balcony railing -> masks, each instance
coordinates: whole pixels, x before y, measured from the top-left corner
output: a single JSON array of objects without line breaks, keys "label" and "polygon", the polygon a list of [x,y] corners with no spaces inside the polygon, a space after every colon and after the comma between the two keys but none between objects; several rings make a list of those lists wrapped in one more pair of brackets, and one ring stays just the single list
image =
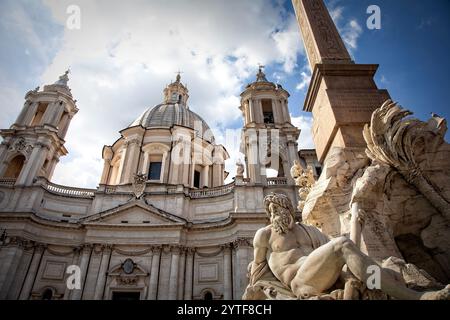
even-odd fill
[{"label": "balcony railing", "polygon": [[226,185],[218,187],[212,188],[208,188],[196,190],[193,190],[189,191],[189,196],[192,198],[203,198],[220,196],[225,195],[231,193],[234,189],[234,183],[231,183]]},{"label": "balcony railing", "polygon": [[267,178],[267,184],[268,186],[281,185],[287,185],[287,178],[283,177],[277,177],[273,178]]},{"label": "balcony railing", "polygon": [[46,181],[41,185],[46,189],[46,190],[52,193],[60,195],[67,196],[82,198],[93,198],[96,190],[94,189],[88,189],[72,187],[65,186],[59,185]]},{"label": "balcony railing", "polygon": [[0,185],[3,186],[14,186],[15,182],[16,182],[16,178],[0,178]]}]

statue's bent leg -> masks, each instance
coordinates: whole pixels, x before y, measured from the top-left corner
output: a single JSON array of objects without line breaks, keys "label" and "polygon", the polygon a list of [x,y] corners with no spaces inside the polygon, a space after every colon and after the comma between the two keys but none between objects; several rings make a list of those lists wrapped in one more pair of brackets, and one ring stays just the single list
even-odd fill
[{"label": "statue's bent leg", "polygon": [[294,294],[299,298],[315,295],[322,293],[331,287],[336,282],[345,263],[340,250],[342,240],[340,238],[336,238],[316,249],[307,257],[297,272],[291,283],[291,288]]},{"label": "statue's bent leg", "polygon": [[368,277],[372,275],[368,268],[377,265],[380,269],[380,290],[394,298],[406,300],[419,299],[450,299],[450,285],[441,290],[432,292],[418,292],[408,288],[402,283],[398,281],[390,274],[376,263],[373,259],[361,252],[359,248],[349,239],[345,237],[336,238],[336,249],[341,252],[341,254],[350,271],[361,281],[365,283],[367,282]]}]

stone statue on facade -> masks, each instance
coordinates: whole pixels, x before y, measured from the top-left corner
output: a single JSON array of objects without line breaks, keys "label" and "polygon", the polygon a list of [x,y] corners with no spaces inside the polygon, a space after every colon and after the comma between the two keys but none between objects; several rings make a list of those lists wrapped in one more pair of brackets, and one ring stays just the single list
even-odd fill
[{"label": "stone statue on facade", "polygon": [[305,204],[306,199],[312,187],[315,182],[314,174],[312,168],[308,167],[307,169],[303,169],[299,162],[296,160],[294,160],[294,164],[291,168],[290,172],[293,179],[294,179],[295,183],[299,188],[299,200],[298,208],[301,212]]},{"label": "stone statue on facade", "polygon": [[330,240],[317,228],[299,223],[295,223],[295,212],[291,202],[287,196],[279,194],[270,194],[264,198],[264,205],[271,224],[256,231],[254,239],[254,259],[251,264],[249,284],[243,297],[245,299],[338,299],[343,297],[343,290],[336,288],[336,284],[342,275],[342,270],[345,264],[349,271],[362,283],[367,283],[370,273],[365,272],[371,268],[379,268],[380,282],[380,290],[391,297],[399,299],[450,299],[450,284],[441,290],[435,291],[419,292],[408,288],[401,282],[395,278],[391,272],[381,267],[371,258],[363,253],[351,240],[344,236],[338,237]]}]

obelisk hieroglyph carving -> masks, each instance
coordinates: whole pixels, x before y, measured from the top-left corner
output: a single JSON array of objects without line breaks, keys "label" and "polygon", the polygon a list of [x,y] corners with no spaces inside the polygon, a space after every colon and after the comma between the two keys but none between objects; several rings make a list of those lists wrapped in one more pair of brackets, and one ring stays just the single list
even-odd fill
[{"label": "obelisk hieroglyph carving", "polygon": [[299,23],[307,54],[311,69],[314,70],[314,66],[318,63],[352,63],[351,58],[326,7],[322,1],[312,0],[293,0],[294,9]]},{"label": "obelisk hieroglyph carving", "polygon": [[319,161],[324,163],[328,153],[332,147],[355,148],[363,151],[366,145],[362,133],[364,125],[370,122],[372,112],[390,97],[387,91],[378,89],[373,78],[379,65],[371,64],[355,64],[352,60],[348,51],[322,0],[292,0],[301,31],[308,58],[313,73],[303,110],[313,113],[313,137]]}]

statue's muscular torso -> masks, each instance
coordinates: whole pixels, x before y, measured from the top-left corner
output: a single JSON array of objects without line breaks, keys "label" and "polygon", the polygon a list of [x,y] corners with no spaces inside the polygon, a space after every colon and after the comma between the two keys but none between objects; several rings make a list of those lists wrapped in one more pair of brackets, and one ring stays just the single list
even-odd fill
[{"label": "statue's muscular torso", "polygon": [[288,286],[306,258],[314,249],[313,245],[309,236],[305,230],[300,226],[296,224],[285,234],[279,234],[272,230],[271,224],[268,226],[260,230],[258,237],[259,239],[266,249],[266,258],[270,268],[276,277],[284,284]]}]

